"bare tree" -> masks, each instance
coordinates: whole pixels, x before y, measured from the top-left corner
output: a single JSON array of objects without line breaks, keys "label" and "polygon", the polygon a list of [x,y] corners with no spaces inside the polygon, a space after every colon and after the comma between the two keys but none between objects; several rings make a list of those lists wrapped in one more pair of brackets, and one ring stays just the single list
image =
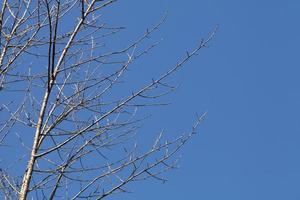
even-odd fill
[{"label": "bare tree", "polygon": [[[176,152],[190,139],[203,116],[198,117],[191,131],[169,141],[164,141],[162,131],[148,149],[140,149],[134,138],[144,117],[137,116],[138,108],[162,104],[156,99],[174,90],[174,86],[170,85],[167,79],[179,69],[214,37],[215,30],[166,72],[151,80],[144,86],[128,88],[127,96],[121,97],[116,92],[119,86],[126,82],[124,75],[132,64],[150,51],[158,43],[152,42],[148,45],[149,36],[164,22],[165,16],[161,21],[122,49],[114,49],[105,44],[124,28],[115,27],[102,21],[101,15],[103,10],[113,5],[117,0],[3,0],[1,5],[0,20],[0,86],[1,104],[0,135],[1,161],[0,182],[1,198],[23,200],[27,198],[42,199],[101,199],[117,193],[128,191],[126,185],[132,182],[152,178],[163,181],[162,173],[176,166]],[[12,165],[7,163],[13,160]]]}]

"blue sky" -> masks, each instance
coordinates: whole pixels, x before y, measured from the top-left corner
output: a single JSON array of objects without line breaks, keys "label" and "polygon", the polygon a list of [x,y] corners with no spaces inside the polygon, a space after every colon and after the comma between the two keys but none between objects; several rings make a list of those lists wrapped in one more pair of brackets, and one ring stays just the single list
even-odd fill
[{"label": "blue sky", "polygon": [[[133,193],[114,196],[110,199],[142,200],[165,199],[180,200],[184,199],[217,200],[284,200],[300,200],[300,162],[299,158],[300,148],[300,67],[299,49],[300,45],[300,1],[294,0],[281,1],[277,0],[253,1],[223,0],[195,0],[181,1],[177,0],[127,1],[120,1],[104,10],[100,19],[114,26],[125,26],[126,29],[112,36],[106,44],[108,49],[120,49],[144,33],[146,29],[157,23],[167,11],[167,20],[151,37],[146,45],[156,41],[161,43],[150,52],[132,65],[124,77],[125,82],[112,94],[113,98],[124,97],[165,72],[184,56],[186,51],[192,49],[218,25],[219,29],[215,38],[209,43],[209,48],[203,49],[169,80],[171,84],[180,86],[175,92],[162,98],[160,102],[164,103],[171,102],[169,106],[142,108],[138,111],[140,115],[152,114],[152,117],[145,121],[138,135],[140,149],[146,149],[160,131],[164,130],[168,138],[173,138],[191,129],[196,113],[208,112],[203,124],[199,127],[198,132],[179,154],[181,158],[178,169],[165,174],[169,181],[164,184],[154,180],[134,183],[127,187],[133,191]],[[3,156],[11,159],[24,154],[14,148],[10,153]],[[31,138],[26,136],[23,140],[31,145]],[[8,166],[13,172],[19,172],[13,168],[15,163]],[[72,28],[72,23],[67,24]]]},{"label": "blue sky", "polygon": [[[220,28],[216,37],[210,44],[209,48],[202,50],[200,54],[185,66],[172,80],[180,85],[178,90],[166,98],[172,102],[170,106],[152,109],[153,117],[144,125],[152,131],[166,130],[169,134],[178,134],[191,126],[196,112],[209,111],[205,121],[199,129],[198,134],[181,152],[182,157],[179,170],[171,171],[167,176],[169,180],[166,184],[148,182],[132,185],[134,193],[121,195],[120,199],[169,199],[176,200],[187,199],[224,200],[280,200],[284,199],[295,200],[300,198],[300,163],[299,159],[300,147],[300,89],[299,69],[300,59],[299,55],[300,37],[300,2],[296,0],[281,1],[277,0],[258,1],[218,0],[191,0],[187,1],[171,0],[150,1],[118,2],[110,12],[114,16],[111,20],[115,23],[126,26],[125,36],[131,38],[143,32],[145,28],[158,21],[165,11],[168,11],[168,20],[154,36],[154,40],[163,38],[161,45],[139,64],[144,72],[157,74],[176,61],[187,50],[193,48],[195,44],[218,24]],[[138,77],[143,81],[145,77],[141,73]]]}]

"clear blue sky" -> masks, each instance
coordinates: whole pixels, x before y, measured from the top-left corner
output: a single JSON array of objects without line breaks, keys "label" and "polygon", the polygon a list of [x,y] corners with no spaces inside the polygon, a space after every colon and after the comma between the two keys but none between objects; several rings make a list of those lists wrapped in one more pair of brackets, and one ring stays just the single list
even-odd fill
[{"label": "clear blue sky", "polygon": [[[187,1],[171,0],[142,1],[119,1],[110,12],[114,16],[111,20],[117,24],[127,26],[126,36],[132,38],[143,32],[145,28],[158,21],[165,11],[168,11],[168,19],[159,32],[154,35],[154,40],[163,38],[161,45],[141,63],[143,70],[148,70],[154,73],[163,72],[164,67],[175,62],[186,50],[191,48],[218,23],[220,30],[208,49],[203,50],[198,56],[186,65],[173,80],[181,84],[180,88],[166,99],[173,101],[171,106],[153,109],[153,118],[144,126],[149,126],[154,132],[163,129],[170,134],[178,134],[183,130],[187,130],[193,122],[195,112],[209,111],[207,117],[198,134],[184,149],[181,153],[180,169],[167,174],[169,181],[165,184],[149,182],[132,185],[134,193],[121,195],[120,199],[146,200],[161,199],[181,200],[186,199],[221,200],[284,200],[300,200],[300,114],[300,58],[299,54],[300,42],[300,0],[264,0],[241,1],[237,0],[192,0]],[[143,80],[144,76],[140,73],[139,78]]]},{"label": "clear blue sky", "polygon": [[[124,86],[124,95],[128,95],[134,89],[163,73],[184,55],[186,50],[190,50],[218,24],[219,31],[207,49],[204,49],[169,81],[180,86],[175,92],[163,98],[161,102],[173,102],[169,106],[145,108],[142,113],[151,113],[153,117],[146,121],[139,133],[140,146],[144,147],[163,129],[170,139],[190,129],[195,119],[195,113],[202,113],[208,110],[208,115],[195,136],[180,153],[179,169],[165,174],[169,181],[164,184],[151,180],[131,184],[128,188],[132,189],[133,193],[112,196],[112,200],[187,200],[300,200],[300,54],[300,0],[251,0],[246,1],[236,0],[148,0],[124,1],[120,0],[113,6],[107,8],[103,14],[103,21],[116,26],[126,26],[125,30],[111,40],[111,47],[123,47],[145,32],[147,28],[157,23],[164,13],[168,12],[167,21],[151,37],[152,42],[161,41],[159,46],[131,67],[126,80],[130,87]],[[122,92],[115,95],[124,96]]]}]

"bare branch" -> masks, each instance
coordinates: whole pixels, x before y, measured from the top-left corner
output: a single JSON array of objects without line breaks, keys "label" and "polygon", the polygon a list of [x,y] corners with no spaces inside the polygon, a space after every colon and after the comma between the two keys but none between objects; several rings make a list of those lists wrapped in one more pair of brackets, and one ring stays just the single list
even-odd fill
[{"label": "bare branch", "polygon": [[125,28],[109,24],[103,20],[104,9],[109,9],[118,1],[114,0],[20,0],[16,1],[4,0],[1,5],[0,22],[0,93],[1,97],[0,114],[0,146],[3,152],[18,152],[18,155],[5,155],[1,158],[0,185],[0,197],[7,199],[90,199],[102,199],[115,194],[129,192],[128,184],[148,179],[165,182],[164,172],[177,167],[177,153],[194,134],[204,115],[197,117],[196,122],[190,131],[171,139],[162,130],[153,141],[144,141],[148,145],[138,146],[137,134],[142,134],[141,126],[151,115],[143,112],[144,107],[169,105],[161,101],[161,97],[170,94],[178,87],[170,82],[172,76],[177,72],[202,49],[206,47],[215,35],[217,28],[213,31],[190,51],[185,52],[182,58],[166,71],[155,78],[148,77],[144,85],[131,85],[123,89],[136,78],[131,79],[129,71],[133,69],[135,63],[152,51],[159,43],[150,37],[166,21],[166,15],[154,25],[122,47],[114,47],[114,41]]}]

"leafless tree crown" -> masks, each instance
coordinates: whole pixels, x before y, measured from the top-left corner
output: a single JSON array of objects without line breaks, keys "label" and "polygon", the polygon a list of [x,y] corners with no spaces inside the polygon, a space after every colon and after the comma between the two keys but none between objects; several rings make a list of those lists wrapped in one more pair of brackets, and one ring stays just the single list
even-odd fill
[{"label": "leafless tree crown", "polygon": [[200,115],[191,131],[172,140],[164,141],[162,131],[148,149],[140,149],[134,138],[142,118],[136,116],[139,107],[158,105],[157,99],[173,90],[173,86],[166,80],[179,69],[214,37],[215,31],[200,43],[167,71],[156,78],[150,79],[148,84],[128,90],[126,96],[121,97],[114,92],[127,79],[123,77],[132,64],[150,51],[157,43],[146,45],[150,35],[159,28],[164,18],[159,23],[148,29],[140,36],[123,48],[115,49],[108,46],[107,42],[113,40],[124,27],[116,27],[102,21],[102,12],[115,4],[117,0],[3,0],[0,9],[0,92],[1,99],[0,112],[0,149],[1,153],[0,186],[0,199],[101,199],[120,192],[128,192],[128,183],[151,178],[163,181],[162,173],[177,166],[174,155],[192,135],[202,118]]}]

